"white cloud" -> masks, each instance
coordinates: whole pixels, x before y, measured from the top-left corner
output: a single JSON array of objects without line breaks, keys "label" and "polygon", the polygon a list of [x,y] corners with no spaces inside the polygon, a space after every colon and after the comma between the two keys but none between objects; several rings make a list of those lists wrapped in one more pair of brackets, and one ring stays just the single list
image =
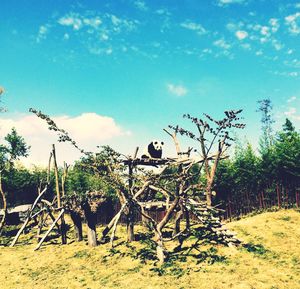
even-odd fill
[{"label": "white cloud", "polygon": [[248,43],[245,43],[241,44],[241,47],[246,50],[250,51],[252,49],[250,44]]},{"label": "white cloud", "polygon": [[244,0],[218,0],[218,5],[221,6],[232,4],[241,4],[247,2]]},{"label": "white cloud", "polygon": [[109,37],[106,33],[102,33],[100,37],[102,39],[100,40],[106,41],[110,38]]},{"label": "white cloud", "polygon": [[263,51],[262,50],[258,50],[258,52],[257,50],[255,54],[258,56],[259,56],[263,55]]},{"label": "white cloud", "polygon": [[182,96],[186,95],[188,91],[185,87],[181,85],[177,85],[169,83],[168,85],[167,83],[167,88],[169,92],[170,93],[177,96]]},{"label": "white cloud", "polygon": [[121,25],[122,20],[121,22],[121,19],[114,15],[111,15],[111,20],[113,24],[113,25],[118,26],[120,23]]},{"label": "white cloud", "polygon": [[291,116],[295,115],[297,111],[295,107],[290,107],[289,110],[284,112],[285,115],[287,116]]},{"label": "white cloud", "polygon": [[239,40],[242,40],[248,37],[248,33],[247,32],[242,30],[238,30],[238,32],[237,30],[235,34],[236,36]]},{"label": "white cloud", "polygon": [[171,15],[170,11],[164,8],[162,8],[155,11],[155,13],[159,15],[170,16],[171,16]]},{"label": "white cloud", "polygon": [[85,18],[83,19],[83,23],[88,26],[90,26],[96,29],[97,28],[102,24],[102,20],[98,17],[93,17],[91,18]]},{"label": "white cloud", "polygon": [[292,96],[286,101],[289,103],[290,103],[296,100],[298,98],[296,96]]},{"label": "white cloud", "polygon": [[266,36],[270,36],[270,28],[266,26],[262,26],[260,32],[262,35]]},{"label": "white cloud", "polygon": [[106,50],[106,54],[109,55],[113,53],[113,49],[111,47],[107,49]]},{"label": "white cloud", "polygon": [[290,16],[285,17],[285,21],[287,26],[288,26],[289,32],[296,35],[300,33],[300,16],[300,12],[297,12],[297,13],[289,15]]},{"label": "white cloud", "polygon": [[136,0],[135,2],[134,0],[134,4],[136,7],[137,8],[142,11],[147,11],[148,9],[148,8],[145,2],[141,0]]},{"label": "white cloud", "polygon": [[39,28],[38,34],[36,40],[38,42],[39,42],[43,39],[46,39],[46,37],[49,32],[49,27],[50,29],[49,25],[41,25]]},{"label": "white cloud", "polygon": [[279,20],[275,18],[271,18],[269,21],[270,26],[271,24],[271,29],[273,33],[276,33],[278,30],[280,26],[279,24]]},{"label": "white cloud", "polygon": [[230,49],[231,47],[232,46],[228,43],[222,38],[213,42],[214,45],[220,48],[222,48],[226,50]]},{"label": "white cloud", "polygon": [[226,24],[226,28],[230,31],[233,32],[239,30],[240,30],[245,26],[244,22],[240,21],[236,23],[234,23],[230,22]]},{"label": "white cloud", "polygon": [[83,25],[83,21],[81,19],[80,15],[76,13],[69,13],[69,14],[65,16],[58,19],[58,23],[63,26],[70,26],[74,29],[72,30],[77,30],[81,29]]},{"label": "white cloud", "polygon": [[181,22],[180,26],[186,29],[195,31],[200,35],[206,34],[207,32],[205,28],[200,24],[194,22],[188,21],[186,21],[182,23]]},{"label": "white cloud", "polygon": [[70,37],[68,33],[65,33],[63,37],[64,40],[68,40]]},{"label": "white cloud", "polygon": [[[10,131],[12,127],[15,127],[18,133],[23,136],[27,144],[31,146],[30,155],[26,163],[45,164],[48,158],[52,143],[57,143],[58,160],[61,162],[66,160],[69,164],[80,157],[80,153],[68,143],[58,143],[57,142],[57,135],[52,131],[48,131],[46,123],[34,115],[23,115],[18,117],[4,118],[0,118],[0,134],[3,138]],[[123,129],[113,118],[99,115],[95,113],[82,113],[81,115],[73,117],[69,116],[58,116],[52,118],[57,124],[60,127],[66,130],[73,139],[84,149],[94,151],[97,145],[101,145],[108,144],[118,137],[125,137],[130,135],[131,133]]]},{"label": "white cloud", "polygon": [[285,46],[277,40],[275,39],[272,40],[272,45],[275,49],[275,50],[279,51],[280,50]]},{"label": "white cloud", "polygon": [[289,107],[287,111],[284,112],[284,115],[292,120],[296,121],[300,121],[300,115],[298,112],[297,114],[297,109],[294,107]]}]

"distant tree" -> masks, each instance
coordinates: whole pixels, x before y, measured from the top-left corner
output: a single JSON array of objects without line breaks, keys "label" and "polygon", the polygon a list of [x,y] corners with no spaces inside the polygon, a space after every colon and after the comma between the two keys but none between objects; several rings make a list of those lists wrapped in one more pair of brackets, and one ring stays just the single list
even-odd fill
[{"label": "distant tree", "polygon": [[261,123],[262,135],[260,139],[260,149],[261,153],[263,153],[271,147],[273,143],[273,131],[272,126],[274,122],[272,111],[273,108],[271,100],[268,98],[257,101],[259,105],[258,110],[256,111],[261,113]]},{"label": "distant tree", "polygon": [[281,132],[279,132],[277,140],[275,144],[275,150],[277,166],[277,172],[278,176],[282,181],[282,182],[286,184],[295,183],[299,183],[300,179],[300,135],[295,129],[292,123],[289,119],[286,119]]},{"label": "distant tree", "polygon": [[[30,178],[28,177],[23,178],[24,174],[31,175],[26,169],[20,171],[14,169],[14,162],[21,157],[27,157],[29,152],[30,147],[26,143],[23,137],[17,134],[16,128],[12,128],[11,132],[5,136],[6,144],[0,146],[0,170],[1,178],[0,191],[2,198],[3,207],[4,212],[4,216],[6,215],[7,201],[8,203],[7,197],[4,193],[10,191],[16,193],[17,190],[26,186],[27,182],[30,182]],[[26,182],[21,182],[22,186],[19,187],[15,185],[22,179]],[[5,222],[4,218],[3,218],[0,225],[0,231],[2,226],[3,226]],[[10,195],[10,203],[13,199],[13,195]]]},{"label": "distant tree", "polygon": [[21,156],[22,157],[27,157],[29,154],[30,146],[27,145],[23,137],[19,135],[18,134],[15,128],[12,128],[11,132],[5,137],[6,142],[7,140],[7,144],[6,146],[2,146],[2,150],[8,154],[8,159],[10,166],[13,166],[14,161],[19,160]]}]

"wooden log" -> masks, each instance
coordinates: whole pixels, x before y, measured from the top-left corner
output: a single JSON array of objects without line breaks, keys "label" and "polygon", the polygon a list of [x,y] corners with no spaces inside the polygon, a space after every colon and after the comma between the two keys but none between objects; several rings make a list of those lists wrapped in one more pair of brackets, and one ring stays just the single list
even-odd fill
[{"label": "wooden log", "polygon": [[125,207],[125,206],[121,208],[121,209],[116,216],[112,230],[112,232],[110,240],[110,244],[113,249],[113,243],[115,236],[117,225],[121,216],[123,211],[124,211]]},{"label": "wooden log", "polygon": [[37,236],[41,236],[41,237],[38,237],[38,242],[39,242],[41,238],[42,238],[41,234],[42,230],[43,227],[45,222],[46,222],[48,215],[49,215],[48,212],[45,214],[43,213],[46,211],[43,211],[41,216],[40,217],[39,224],[38,222]]},{"label": "wooden log", "polygon": [[[55,146],[53,143],[52,148],[52,152],[54,165],[55,181],[56,187],[57,201],[57,205],[59,209],[61,206],[61,194],[59,186],[58,165],[57,167],[56,155]],[[62,214],[61,221],[61,236],[62,244],[66,244],[67,243],[66,230],[66,229],[64,217]]]},{"label": "wooden log", "polygon": [[46,208],[42,208],[42,209],[38,211],[38,212],[31,216],[33,217],[31,217],[32,219],[35,218],[42,213],[45,212]]},{"label": "wooden log", "polygon": [[[54,223],[55,219],[55,218],[49,209],[48,210],[48,214]],[[61,228],[57,222],[56,224],[55,224],[59,232],[61,232]]]},{"label": "wooden log", "polygon": [[11,247],[13,247],[16,243],[24,229],[25,229],[27,225],[31,219],[31,215],[33,211],[37,205],[40,200],[47,190],[47,185],[44,189],[36,199],[31,208],[29,212],[28,211],[28,215],[24,222],[22,226],[19,230],[12,242],[10,246]]},{"label": "wooden log", "polygon": [[[102,236],[101,241],[104,241],[105,238],[109,232],[113,227],[118,216],[118,213],[117,213],[105,228],[102,233]],[[121,207],[119,211],[120,212],[121,210],[121,214],[125,208],[127,204],[127,202],[125,202]]]},{"label": "wooden log", "polygon": [[77,241],[81,241],[83,240],[82,227],[82,220],[79,214],[74,212],[71,212],[71,218],[73,222],[75,231],[75,236]]},{"label": "wooden log", "polygon": [[53,229],[56,224],[63,215],[65,210],[63,208],[57,217],[48,230],[40,241],[36,248],[33,250],[35,251],[39,249],[44,241],[45,241],[46,238],[50,233]]},{"label": "wooden log", "polygon": [[88,231],[87,233],[88,237],[88,245],[92,247],[93,247],[97,246],[97,242],[96,227],[96,214],[91,211],[91,208],[89,204],[87,202],[84,207],[84,212],[87,223]]}]

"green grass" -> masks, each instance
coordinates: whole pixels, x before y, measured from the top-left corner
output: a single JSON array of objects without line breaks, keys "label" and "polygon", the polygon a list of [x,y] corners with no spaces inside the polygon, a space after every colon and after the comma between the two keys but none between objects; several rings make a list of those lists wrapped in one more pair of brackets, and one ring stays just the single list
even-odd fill
[{"label": "green grass", "polygon": [[[300,288],[300,248],[299,244],[300,236],[300,213],[294,210],[283,210],[276,212],[270,212],[257,215],[227,224],[230,229],[236,231],[238,235],[247,245],[238,249],[221,246],[202,245],[199,251],[192,251],[193,256],[172,255],[169,261],[162,266],[158,265],[154,259],[152,242],[134,242],[129,245],[124,242],[125,228],[119,226],[117,234],[116,246],[114,250],[109,250],[109,244],[100,245],[95,248],[89,248],[85,241],[77,243],[70,237],[68,245],[60,245],[60,239],[49,239],[39,251],[33,251],[37,241],[28,235],[22,235],[20,242],[13,248],[0,246],[0,253],[1,262],[0,271],[0,289],[14,289],[19,288],[26,289],[91,288],[89,289],[118,288],[134,289],[143,288],[195,288],[216,289],[231,288],[280,289],[284,288],[295,289]],[[170,251],[176,244],[168,244]],[[10,239],[6,237],[3,242],[7,243]]]}]

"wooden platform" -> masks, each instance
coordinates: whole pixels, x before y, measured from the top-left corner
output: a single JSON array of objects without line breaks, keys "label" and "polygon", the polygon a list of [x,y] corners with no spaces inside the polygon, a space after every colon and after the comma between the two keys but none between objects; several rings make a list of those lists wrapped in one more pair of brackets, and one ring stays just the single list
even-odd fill
[{"label": "wooden platform", "polygon": [[168,163],[174,162],[176,160],[174,159],[169,158],[163,159],[145,158],[137,158],[135,159],[128,159],[123,161],[124,164],[127,165],[138,166],[136,165],[151,166],[157,166],[164,165]]}]

